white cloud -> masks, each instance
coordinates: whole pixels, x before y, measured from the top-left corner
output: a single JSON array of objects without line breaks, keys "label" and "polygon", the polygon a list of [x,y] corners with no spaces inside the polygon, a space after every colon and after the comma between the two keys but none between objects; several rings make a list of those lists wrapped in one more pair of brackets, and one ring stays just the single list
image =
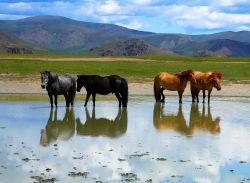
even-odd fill
[{"label": "white cloud", "polygon": [[111,0],[106,1],[104,4],[103,4],[96,8],[98,9],[95,10],[101,14],[119,14],[119,13],[121,10],[121,8],[117,2],[118,1]]},{"label": "white cloud", "polygon": [[137,1],[132,1],[132,3],[142,5],[147,5],[151,3],[153,1],[151,0],[135,0]]},{"label": "white cloud", "polygon": [[19,3],[10,3],[8,6],[9,8],[22,11],[27,10],[31,10],[32,8],[30,4],[22,2],[17,2]]},{"label": "white cloud", "polygon": [[27,17],[28,16],[22,15],[16,15],[4,14],[0,14],[0,20],[12,20],[19,19]]},{"label": "white cloud", "polygon": [[214,5],[219,6],[233,6],[238,4],[242,4],[249,3],[249,0],[215,0],[211,3]]},{"label": "white cloud", "polygon": [[238,31],[250,31],[250,27],[248,26],[240,26],[235,30]]},{"label": "white cloud", "polygon": [[142,23],[135,19],[133,20],[127,24],[121,23],[122,22],[118,23],[120,22],[116,23],[118,25],[132,29],[140,29],[144,27]]}]

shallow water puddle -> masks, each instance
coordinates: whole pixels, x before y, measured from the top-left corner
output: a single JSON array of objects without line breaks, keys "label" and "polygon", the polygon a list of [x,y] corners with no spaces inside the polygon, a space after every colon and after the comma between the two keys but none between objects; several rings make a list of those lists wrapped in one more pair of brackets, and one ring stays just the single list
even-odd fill
[{"label": "shallow water puddle", "polygon": [[82,103],[77,103],[73,109],[66,109],[61,102],[57,110],[50,110],[48,101],[44,102],[0,102],[0,182],[93,182],[97,181],[110,182],[130,181],[135,182],[237,182],[250,182],[250,118],[249,114],[250,104],[250,98],[213,98],[211,104],[192,104],[187,98],[183,104],[179,105],[176,98],[168,98],[165,105],[155,104],[151,97],[136,97],[130,100],[128,109],[118,109],[116,101],[98,101],[94,110],[90,102],[88,108],[84,108]]}]

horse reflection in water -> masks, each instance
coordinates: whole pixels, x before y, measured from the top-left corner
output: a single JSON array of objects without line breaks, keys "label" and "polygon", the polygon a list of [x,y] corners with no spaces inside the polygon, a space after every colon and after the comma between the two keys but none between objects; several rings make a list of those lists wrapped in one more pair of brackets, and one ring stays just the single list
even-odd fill
[{"label": "horse reflection in water", "polygon": [[54,119],[53,116],[53,109],[51,109],[49,118],[46,126],[45,129],[41,130],[41,134],[40,143],[42,146],[47,146],[54,142],[55,142],[58,140],[64,140],[64,141],[68,140],[74,135],[75,131],[75,119],[74,112],[73,108],[66,108],[65,114],[63,119],[62,120],[58,120],[57,117],[57,109],[55,109],[54,114]]},{"label": "horse reflection in water", "polygon": [[221,118],[217,117],[215,119],[214,121],[211,112],[210,105],[208,105],[208,110],[206,115],[205,109],[205,105],[203,105],[202,109],[202,113],[200,113],[198,104],[194,104],[194,102],[191,107],[190,114],[190,122],[189,124],[190,134],[196,133],[194,132],[199,131],[209,132],[212,134],[216,134],[220,133],[220,119]]},{"label": "horse reflection in water", "polygon": [[110,120],[105,118],[96,118],[95,112],[95,108],[92,109],[92,115],[91,117],[87,108],[85,108],[86,118],[86,120],[84,124],[82,124],[79,118],[76,121],[76,127],[77,133],[78,135],[89,136],[104,136],[112,138],[116,138],[121,136],[125,134],[127,130],[127,109],[125,108],[119,108],[118,113],[115,119],[114,120]]},{"label": "horse reflection in water", "polygon": [[154,117],[153,115],[154,121],[154,125],[157,130],[162,131],[169,130],[173,130],[178,132],[184,134],[184,135],[188,133],[188,129],[186,123],[182,110],[182,106],[180,103],[179,107],[178,112],[175,116],[174,114],[166,115],[163,114],[164,106],[165,106],[164,104],[156,103],[154,107]]},{"label": "horse reflection in water", "polygon": [[202,109],[202,113],[200,113],[198,104],[192,104],[191,107],[190,113],[189,126],[187,125],[186,120],[183,114],[181,105],[179,105],[178,112],[176,115],[172,114],[167,115],[163,113],[164,109],[164,104],[162,104],[156,103],[154,107],[154,113],[153,118],[155,128],[159,131],[162,131],[173,130],[184,135],[188,136],[192,136],[195,132],[200,131],[207,132],[212,134],[216,134],[220,133],[220,119],[218,116],[214,121],[211,112],[209,104],[208,107],[208,111],[206,115],[205,109],[205,105],[203,105]]}]

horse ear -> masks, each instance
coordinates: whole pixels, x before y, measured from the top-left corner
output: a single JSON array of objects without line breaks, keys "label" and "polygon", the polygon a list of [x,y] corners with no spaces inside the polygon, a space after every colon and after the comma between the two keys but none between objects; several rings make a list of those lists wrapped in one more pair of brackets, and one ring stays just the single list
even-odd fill
[{"label": "horse ear", "polygon": [[219,71],[217,74],[217,75],[220,80],[222,79],[222,75]]},{"label": "horse ear", "polygon": [[215,76],[213,72],[212,74],[211,74],[207,77],[207,81],[212,81],[210,80],[214,79]]}]

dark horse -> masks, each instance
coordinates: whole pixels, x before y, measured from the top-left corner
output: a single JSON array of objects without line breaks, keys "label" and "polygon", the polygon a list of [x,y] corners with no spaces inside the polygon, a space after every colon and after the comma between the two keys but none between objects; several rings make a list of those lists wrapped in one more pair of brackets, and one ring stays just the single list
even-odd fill
[{"label": "dark horse", "polygon": [[119,107],[121,107],[121,103],[123,107],[127,107],[128,97],[128,85],[126,79],[116,75],[107,76],[103,77],[96,75],[78,75],[77,82],[77,91],[80,92],[80,91],[83,86],[86,88],[87,94],[84,106],[86,107],[90,96],[92,93],[93,106],[95,106],[95,98],[96,94],[106,95],[110,93],[114,93],[117,98],[119,102]]},{"label": "dark horse", "polygon": [[44,90],[45,87],[47,91],[50,99],[51,108],[53,108],[53,97],[52,97],[54,94],[54,101],[56,108],[57,106],[57,95],[64,95],[66,102],[66,107],[69,107],[69,105],[73,106],[74,102],[74,99],[76,91],[76,83],[75,79],[71,76],[69,75],[59,76],[49,71],[42,71],[41,74],[41,86]]}]

